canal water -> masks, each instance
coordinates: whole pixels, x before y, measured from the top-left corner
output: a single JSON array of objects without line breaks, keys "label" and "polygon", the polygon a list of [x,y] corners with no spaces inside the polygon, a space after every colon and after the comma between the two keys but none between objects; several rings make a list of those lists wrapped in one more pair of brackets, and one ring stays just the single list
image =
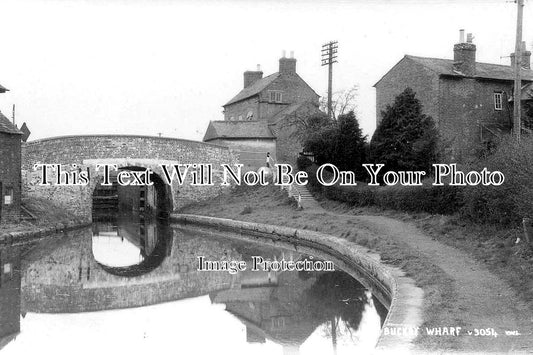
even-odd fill
[{"label": "canal water", "polygon": [[[0,251],[0,354],[105,354],[114,352],[127,354],[156,353],[235,354],[342,354],[367,353],[375,346],[386,311],[359,282],[338,268],[334,271],[295,271],[251,270],[252,258],[259,256],[266,260],[317,261],[317,257],[299,252],[294,248],[216,235],[178,226],[141,213],[107,213],[101,216],[96,215],[92,227],[52,237],[40,242],[16,247],[2,247]],[[242,271],[199,271],[198,256],[206,260],[222,262],[245,261],[247,268]]]}]

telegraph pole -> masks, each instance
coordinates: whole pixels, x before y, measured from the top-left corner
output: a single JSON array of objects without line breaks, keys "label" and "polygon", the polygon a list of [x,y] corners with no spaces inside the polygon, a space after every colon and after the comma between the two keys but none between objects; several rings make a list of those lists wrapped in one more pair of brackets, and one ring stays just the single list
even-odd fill
[{"label": "telegraph pole", "polygon": [[333,64],[338,62],[336,60],[337,56],[338,42],[336,41],[330,41],[322,46],[322,66],[328,65],[328,96],[327,111],[328,117],[333,118],[332,105],[332,82]]},{"label": "telegraph pole", "polygon": [[522,30],[523,14],[524,0],[516,0],[517,6],[517,22],[516,35],[515,50],[514,73],[514,109],[513,132],[517,142],[520,142],[521,128],[521,88],[522,82],[521,78],[522,56]]}]

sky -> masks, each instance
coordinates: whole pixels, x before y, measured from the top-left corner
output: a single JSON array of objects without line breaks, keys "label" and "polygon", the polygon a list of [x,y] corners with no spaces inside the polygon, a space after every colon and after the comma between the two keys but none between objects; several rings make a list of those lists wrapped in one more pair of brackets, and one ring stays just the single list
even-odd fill
[{"label": "sky", "polygon": [[[327,88],[327,70],[320,62],[321,45],[331,40],[338,40],[338,62],[334,67],[333,86],[335,92],[358,85],[357,114],[365,133],[371,135],[375,127],[375,83],[406,54],[453,59],[453,45],[459,40],[459,28],[474,34],[478,62],[509,64],[508,56],[514,49],[516,26],[516,3],[505,0],[376,0],[328,1],[324,0],[268,1],[228,0],[224,1],[120,0],[1,0],[0,5],[0,84],[11,91],[0,95],[0,111],[10,118],[15,103],[17,125],[26,122],[32,132],[30,140],[63,135],[90,134],[129,134],[154,135],[201,140],[210,120],[223,120],[222,106],[242,89],[244,70],[254,70],[259,63],[265,76],[278,71],[278,62],[283,50],[294,51],[298,73],[319,94],[325,97]],[[527,0],[524,12],[524,38],[530,50],[533,45],[533,2]]]}]

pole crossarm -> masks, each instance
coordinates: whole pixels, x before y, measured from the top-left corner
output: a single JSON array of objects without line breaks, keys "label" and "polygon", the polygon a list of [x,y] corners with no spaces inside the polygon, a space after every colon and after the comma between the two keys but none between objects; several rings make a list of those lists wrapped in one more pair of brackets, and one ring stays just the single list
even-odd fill
[{"label": "pole crossarm", "polygon": [[337,62],[338,42],[336,41],[331,41],[323,45],[322,44],[321,56],[322,54],[321,62],[321,66],[328,66],[328,101],[327,114],[331,119],[333,114],[332,107],[332,80],[333,64]]}]

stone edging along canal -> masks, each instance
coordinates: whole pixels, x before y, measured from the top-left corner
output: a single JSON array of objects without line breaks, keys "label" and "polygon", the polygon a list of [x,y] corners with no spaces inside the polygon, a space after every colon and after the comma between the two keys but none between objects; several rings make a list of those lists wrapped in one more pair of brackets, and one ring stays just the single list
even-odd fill
[{"label": "stone edging along canal", "polygon": [[[245,236],[282,242],[304,247],[317,251],[322,255],[332,257],[341,263],[344,270],[355,277],[377,297],[388,309],[388,314],[383,324],[382,331],[376,346],[376,353],[391,353],[398,354],[413,351],[414,347],[413,341],[416,335],[408,330],[418,327],[422,324],[423,300],[423,291],[399,269],[381,263],[378,255],[361,246],[355,244],[344,239],[321,233],[300,229],[227,219],[196,215],[178,214],[171,214],[171,222],[182,224],[187,224],[236,233]],[[386,328],[390,330],[400,330],[400,335],[391,335],[384,332]]]},{"label": "stone edging along canal", "polygon": [[0,233],[0,246],[12,246],[19,245],[35,241],[52,234],[64,233],[64,232],[78,229],[90,226],[92,222],[83,222],[81,223],[58,223],[50,227],[42,228],[34,228],[23,231],[16,231],[4,233]]}]

